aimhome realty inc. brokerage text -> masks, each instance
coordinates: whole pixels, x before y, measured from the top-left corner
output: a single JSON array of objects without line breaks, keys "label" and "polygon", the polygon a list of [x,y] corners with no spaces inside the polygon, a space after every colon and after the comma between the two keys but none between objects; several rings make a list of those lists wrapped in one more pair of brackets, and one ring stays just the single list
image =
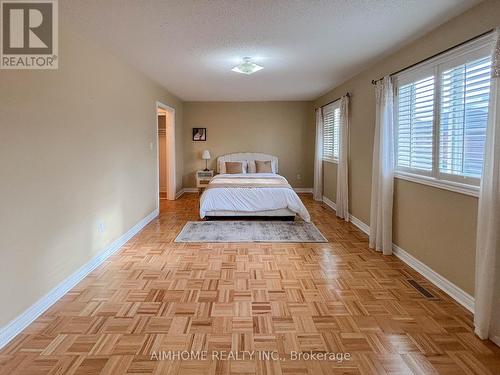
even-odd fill
[{"label": "aimhome realty inc. brokerage text", "polygon": [[284,354],[277,351],[153,351],[150,356],[150,360],[163,361],[173,361],[177,360],[186,361],[199,360],[203,361],[212,360],[218,360],[223,361],[230,360],[234,361],[249,360],[274,361],[334,361],[340,363],[351,359],[351,353],[338,352],[294,351]]}]

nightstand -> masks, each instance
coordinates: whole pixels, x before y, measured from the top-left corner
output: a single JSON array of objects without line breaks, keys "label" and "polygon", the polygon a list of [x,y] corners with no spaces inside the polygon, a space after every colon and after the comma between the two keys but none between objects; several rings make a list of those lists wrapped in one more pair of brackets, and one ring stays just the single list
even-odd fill
[{"label": "nightstand", "polygon": [[200,189],[206,188],[207,187],[209,182],[212,178],[214,175],[214,171],[212,170],[206,171],[202,170],[198,170],[200,171],[196,171],[196,187]]}]

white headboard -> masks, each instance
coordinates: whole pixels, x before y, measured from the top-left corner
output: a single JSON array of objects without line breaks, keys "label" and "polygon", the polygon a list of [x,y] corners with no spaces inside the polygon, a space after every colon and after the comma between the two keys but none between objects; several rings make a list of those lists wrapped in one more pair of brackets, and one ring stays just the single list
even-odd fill
[{"label": "white headboard", "polygon": [[246,161],[259,160],[264,161],[271,160],[276,167],[276,173],[278,173],[278,158],[275,156],[262,153],[244,152],[240,153],[233,153],[220,156],[217,159],[217,172],[220,172],[220,163],[228,161],[228,162],[235,161]]}]

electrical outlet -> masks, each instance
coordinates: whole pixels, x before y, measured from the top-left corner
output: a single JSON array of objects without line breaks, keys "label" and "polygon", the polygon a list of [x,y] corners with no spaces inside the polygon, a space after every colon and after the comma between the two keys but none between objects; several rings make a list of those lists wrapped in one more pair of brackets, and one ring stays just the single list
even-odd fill
[{"label": "electrical outlet", "polygon": [[297,174],[296,178],[298,179],[296,180],[301,180],[301,174]]},{"label": "electrical outlet", "polygon": [[102,234],[104,233],[106,228],[105,229],[105,225],[103,221],[99,221],[97,227],[98,233]]},{"label": "electrical outlet", "polygon": [[149,146],[151,151],[152,151],[154,147],[154,143],[152,142],[150,142]]}]

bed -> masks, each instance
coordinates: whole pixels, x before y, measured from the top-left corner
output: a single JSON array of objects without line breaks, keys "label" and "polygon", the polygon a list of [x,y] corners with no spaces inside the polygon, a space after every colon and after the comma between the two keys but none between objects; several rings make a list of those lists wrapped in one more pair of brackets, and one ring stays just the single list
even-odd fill
[{"label": "bed", "polygon": [[[200,217],[208,220],[230,218],[264,218],[278,220],[294,220],[297,215],[307,222],[310,222],[310,215],[300,199],[284,177],[278,174],[278,157],[260,153],[233,153],[217,157],[217,174],[210,182],[200,198]],[[227,174],[224,167],[226,162],[243,162],[248,173]],[[255,160],[264,161],[271,161],[272,173],[255,173]]]}]

